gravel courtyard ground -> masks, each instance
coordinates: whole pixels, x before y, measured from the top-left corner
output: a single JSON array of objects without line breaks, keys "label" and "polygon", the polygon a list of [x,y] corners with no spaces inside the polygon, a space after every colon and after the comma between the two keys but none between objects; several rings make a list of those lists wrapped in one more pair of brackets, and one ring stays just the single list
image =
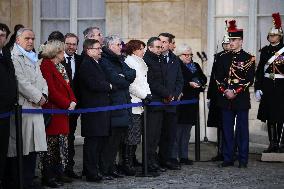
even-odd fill
[{"label": "gravel courtyard ground", "polygon": [[[235,167],[223,168],[218,168],[217,165],[220,162],[212,162],[208,161],[216,152],[215,146],[212,144],[201,144],[201,162],[196,162],[191,166],[183,166],[181,171],[168,171],[155,178],[147,177],[146,178],[140,177],[127,177],[110,181],[104,181],[98,184],[86,182],[84,178],[81,180],[76,180],[71,184],[65,184],[64,189],[164,189],[168,188],[175,189],[187,189],[185,188],[194,189],[238,189],[284,189],[284,163],[277,163],[261,162],[260,159],[261,155],[255,152],[260,152],[264,149],[257,149],[252,146],[249,150],[254,152],[250,155],[249,165],[247,169],[239,169],[237,161]],[[80,172],[82,168],[82,145],[76,145],[76,163],[75,171]],[[190,148],[191,159],[194,159],[194,145],[191,143]]]}]

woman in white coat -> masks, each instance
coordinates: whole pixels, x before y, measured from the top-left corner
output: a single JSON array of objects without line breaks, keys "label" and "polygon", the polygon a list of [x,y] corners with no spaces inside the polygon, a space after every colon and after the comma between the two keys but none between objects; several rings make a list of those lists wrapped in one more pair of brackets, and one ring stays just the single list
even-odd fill
[{"label": "woman in white coat", "polygon": [[[130,40],[125,47],[125,52],[127,56],[125,62],[130,68],[135,69],[136,73],[136,77],[133,83],[130,85],[129,90],[131,98],[131,102],[134,103],[150,101],[151,99],[151,92],[147,80],[147,76],[148,68],[146,64],[143,59],[144,53],[145,43],[139,40]],[[126,175],[131,175],[135,174],[134,164],[135,162],[137,166],[138,161],[136,159],[135,153],[137,146],[141,141],[141,132],[142,124],[143,116],[142,118],[143,111],[143,107],[132,107],[132,123],[133,125],[129,127],[128,134],[126,138],[125,144],[122,150],[122,158],[123,162],[122,169]]]}]

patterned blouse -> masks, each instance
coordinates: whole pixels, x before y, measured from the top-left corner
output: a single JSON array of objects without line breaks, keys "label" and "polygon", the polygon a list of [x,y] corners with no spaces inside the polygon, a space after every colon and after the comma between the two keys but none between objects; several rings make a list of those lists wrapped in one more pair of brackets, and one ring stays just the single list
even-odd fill
[{"label": "patterned blouse", "polygon": [[55,65],[55,66],[59,72],[63,77],[66,82],[69,83],[69,79],[66,71],[64,66],[60,63],[56,64]]}]

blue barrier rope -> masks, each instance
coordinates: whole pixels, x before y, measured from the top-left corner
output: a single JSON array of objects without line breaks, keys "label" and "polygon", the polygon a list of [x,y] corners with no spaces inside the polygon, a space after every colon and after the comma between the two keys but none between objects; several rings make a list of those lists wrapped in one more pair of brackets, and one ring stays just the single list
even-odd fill
[{"label": "blue barrier rope", "polygon": [[8,112],[0,114],[0,119],[3,118],[9,117],[12,113],[13,112]]},{"label": "blue barrier rope", "polygon": [[[103,107],[89,108],[72,110],[52,109],[24,109],[23,108],[22,113],[31,114],[75,114],[90,113],[106,111],[110,111],[124,109],[135,107],[143,106],[143,103],[139,102],[141,103],[134,103],[118,105],[108,106]],[[151,106],[174,106],[184,104],[194,104],[198,102],[198,99],[191,99],[193,100],[173,101],[168,104],[167,104],[160,102],[152,102],[148,105]],[[9,117],[12,113],[13,112],[8,112],[6,113],[0,114],[0,118],[2,118]]]}]

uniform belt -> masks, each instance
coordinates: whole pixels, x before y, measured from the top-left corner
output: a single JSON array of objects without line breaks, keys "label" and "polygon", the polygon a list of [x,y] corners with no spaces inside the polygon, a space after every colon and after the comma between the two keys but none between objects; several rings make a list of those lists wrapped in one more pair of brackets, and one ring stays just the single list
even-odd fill
[{"label": "uniform belt", "polygon": [[[284,76],[280,74],[274,74],[274,78],[277,79],[284,79]],[[271,75],[269,73],[265,73],[264,77],[265,76],[267,78],[271,78]]]}]

